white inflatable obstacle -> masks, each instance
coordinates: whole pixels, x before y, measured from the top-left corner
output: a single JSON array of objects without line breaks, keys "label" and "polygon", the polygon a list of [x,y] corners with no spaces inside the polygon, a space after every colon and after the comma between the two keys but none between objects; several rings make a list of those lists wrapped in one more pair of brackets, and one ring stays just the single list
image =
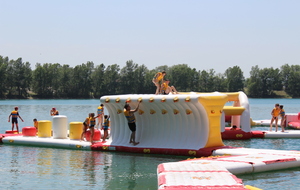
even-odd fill
[{"label": "white inflatable obstacle", "polygon": [[111,146],[125,146],[129,145],[129,139],[131,132],[128,127],[127,120],[124,115],[124,106],[127,102],[133,110],[137,105],[139,101],[142,101],[139,108],[139,111],[135,113],[137,129],[136,134],[136,140],[141,143],[135,147],[151,148],[172,149],[183,149],[198,150],[201,148],[215,147],[224,145],[221,138],[221,132],[220,121],[224,106],[228,99],[227,94],[215,92],[217,93],[191,93],[171,95],[121,95],[103,96],[100,100],[108,111],[111,118]]}]

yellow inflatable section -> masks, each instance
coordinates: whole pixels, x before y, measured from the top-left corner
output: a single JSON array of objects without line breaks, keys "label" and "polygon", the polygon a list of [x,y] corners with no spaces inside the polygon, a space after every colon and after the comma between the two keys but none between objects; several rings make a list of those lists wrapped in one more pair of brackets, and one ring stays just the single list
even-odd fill
[{"label": "yellow inflatable section", "polygon": [[220,121],[224,104],[228,101],[228,97],[224,96],[215,96],[207,97],[203,96],[205,97],[199,97],[199,102],[203,105],[208,117],[209,123],[209,130],[208,139],[206,144],[204,148],[219,146],[223,146],[224,145],[220,134],[221,134]]},{"label": "yellow inflatable section", "polygon": [[224,106],[223,110],[226,116],[227,115],[240,115],[244,112],[245,108],[243,107],[226,106],[225,106]]}]

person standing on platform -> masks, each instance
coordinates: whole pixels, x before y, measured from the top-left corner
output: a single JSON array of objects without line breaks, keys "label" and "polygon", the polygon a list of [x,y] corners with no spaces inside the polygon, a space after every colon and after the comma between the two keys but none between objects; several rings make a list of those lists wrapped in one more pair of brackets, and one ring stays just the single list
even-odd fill
[{"label": "person standing on platform", "polygon": [[50,115],[52,116],[59,115],[58,109],[57,111],[55,107],[53,107],[50,111]]},{"label": "person standing on platform", "polygon": [[34,118],[33,121],[34,126],[36,129],[37,134],[38,132],[38,122],[36,118]]},{"label": "person standing on platform", "polygon": [[104,116],[103,131],[104,129],[103,140],[102,142],[105,142],[107,137],[108,137],[108,129],[110,125],[110,121],[109,120],[110,116],[106,115]]},{"label": "person standing on platform", "polygon": [[[105,105],[101,104],[100,105],[97,109],[97,115],[98,121],[97,125],[100,130],[102,127],[103,118],[104,112],[104,106]],[[98,126],[101,125],[100,127]]]},{"label": "person standing on platform", "polygon": [[163,79],[166,74],[166,72],[164,71],[162,72],[160,72],[156,73],[152,80],[152,81],[155,85],[157,87],[156,90],[155,94],[157,95],[161,93],[161,87],[163,80]]},{"label": "person standing on platform", "polygon": [[86,132],[89,126],[91,114],[90,112],[88,116],[83,123],[83,131],[81,135],[81,141],[85,139],[83,138],[86,138]]},{"label": "person standing on platform", "polygon": [[284,131],[286,118],[285,111],[283,108],[283,105],[280,105],[280,109],[281,123],[281,127],[283,133],[285,130]]},{"label": "person standing on platform", "polygon": [[19,133],[18,122],[18,117],[20,118],[23,123],[24,121],[21,117],[18,112],[18,107],[16,107],[15,106],[14,111],[12,111],[8,118],[8,122],[10,122],[10,117],[12,117],[12,133],[14,130],[14,125],[16,125],[17,132]]},{"label": "person standing on platform", "polygon": [[94,133],[94,129],[96,122],[96,118],[98,117],[93,117],[96,115],[93,113],[91,113],[89,118],[89,122],[90,136],[90,141],[92,145],[93,143]]},{"label": "person standing on platform", "polygon": [[274,121],[275,121],[275,125],[276,129],[275,132],[277,132],[278,128],[278,117],[280,113],[280,109],[279,104],[275,104],[275,109],[274,107],[271,113],[272,117],[270,123],[270,130],[268,131],[272,131],[272,126]]},{"label": "person standing on platform", "polygon": [[127,120],[128,120],[128,124],[129,128],[130,129],[132,133],[131,134],[129,143],[133,143],[133,145],[136,145],[140,143],[135,141],[136,127],[136,122],[135,124],[136,120],[135,117],[134,112],[138,111],[139,107],[139,104],[142,102],[138,102],[138,104],[136,108],[132,110],[131,109],[130,105],[129,104],[125,104],[124,108],[125,110],[124,109],[124,114]]}]

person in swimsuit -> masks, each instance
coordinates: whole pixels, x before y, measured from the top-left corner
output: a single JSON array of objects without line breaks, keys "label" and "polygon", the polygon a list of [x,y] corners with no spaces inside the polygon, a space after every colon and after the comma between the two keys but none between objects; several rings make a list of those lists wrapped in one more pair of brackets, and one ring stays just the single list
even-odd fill
[{"label": "person in swimsuit", "polygon": [[58,109],[57,111],[56,108],[53,107],[50,111],[50,115],[52,116],[59,115]]},{"label": "person in swimsuit", "polygon": [[136,122],[135,124],[136,120],[134,114],[134,112],[138,111],[140,102],[139,102],[136,108],[132,110],[131,109],[130,105],[128,104],[127,103],[124,107],[124,114],[127,120],[128,120],[128,124],[130,131],[131,129],[131,134],[129,143],[133,143],[133,145],[136,145],[140,143],[135,141],[136,127]]},{"label": "person in swimsuit", "polygon": [[92,145],[93,143],[94,133],[94,129],[96,122],[96,118],[94,113],[91,113],[90,117],[89,118],[89,122],[90,136],[90,141]]},{"label": "person in swimsuit", "polygon": [[[102,128],[102,124],[104,112],[104,106],[102,103],[97,109],[97,115],[98,121],[97,125],[99,129]],[[101,125],[100,127],[98,126]]]},{"label": "person in swimsuit", "polygon": [[282,132],[286,131],[285,130],[284,131],[286,118],[285,111],[283,108],[283,105],[280,105],[280,109],[281,123]]},{"label": "person in swimsuit", "polygon": [[270,130],[268,131],[272,131],[272,126],[274,121],[275,121],[275,125],[276,129],[275,132],[277,132],[278,128],[278,117],[280,113],[280,109],[279,104],[275,104],[275,109],[274,107],[271,113],[272,116],[270,124]]},{"label": "person in swimsuit", "polygon": [[36,118],[33,119],[34,126],[36,129],[37,134],[38,132],[38,122]]},{"label": "person in swimsuit", "polygon": [[152,80],[152,81],[155,85],[157,87],[156,90],[155,94],[157,95],[161,93],[161,86],[163,79],[166,74],[166,72],[164,71],[162,72],[160,72],[156,73]]},{"label": "person in swimsuit", "polygon": [[103,137],[103,141],[101,142],[105,142],[105,141],[108,136],[108,129],[110,124],[109,120],[110,116],[106,115],[104,115],[104,119],[103,128],[104,132]]},{"label": "person in swimsuit", "polygon": [[178,93],[175,87],[173,86],[169,86],[169,82],[171,82],[167,79],[166,79],[161,86],[161,90],[162,94],[167,94],[171,93],[174,94],[178,94]]},{"label": "person in swimsuit", "polygon": [[18,112],[18,107],[16,107],[15,106],[14,111],[12,111],[8,118],[8,122],[10,122],[10,117],[12,117],[12,131],[14,131],[14,126],[16,125],[17,132],[19,133],[18,122],[18,118],[20,118],[23,123],[24,121],[21,117]]},{"label": "person in swimsuit", "polygon": [[90,121],[91,113],[89,113],[88,116],[83,123],[83,131],[81,135],[81,141],[85,140],[83,139],[86,138],[86,132],[89,126]]}]

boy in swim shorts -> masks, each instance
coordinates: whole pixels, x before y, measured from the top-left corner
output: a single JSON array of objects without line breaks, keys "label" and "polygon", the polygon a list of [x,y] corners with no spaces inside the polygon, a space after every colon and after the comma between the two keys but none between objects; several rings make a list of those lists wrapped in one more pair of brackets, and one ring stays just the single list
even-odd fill
[{"label": "boy in swim shorts", "polygon": [[108,130],[110,122],[109,121],[110,116],[106,115],[104,115],[104,119],[103,128],[104,132],[103,137],[103,141],[101,142],[105,142],[105,141],[108,136]]},{"label": "boy in swim shorts", "polygon": [[136,108],[132,110],[131,109],[130,105],[128,104],[127,103],[124,107],[124,114],[127,120],[128,120],[128,124],[130,131],[131,129],[131,134],[129,143],[133,143],[133,145],[136,145],[140,143],[135,141],[136,127],[136,122],[135,124],[136,120],[134,114],[134,112],[138,111],[140,102],[139,102]]},{"label": "boy in swim shorts", "polygon": [[93,143],[94,133],[94,129],[96,122],[96,118],[94,113],[91,113],[89,118],[89,122],[90,136],[90,141],[92,145]]},{"label": "boy in swim shorts", "polygon": [[18,118],[20,118],[23,123],[24,121],[21,117],[18,112],[18,107],[16,107],[15,106],[14,111],[13,110],[9,116],[8,121],[9,123],[10,121],[10,117],[12,117],[12,131],[14,131],[14,126],[16,125],[17,132],[19,133],[18,122]]}]

